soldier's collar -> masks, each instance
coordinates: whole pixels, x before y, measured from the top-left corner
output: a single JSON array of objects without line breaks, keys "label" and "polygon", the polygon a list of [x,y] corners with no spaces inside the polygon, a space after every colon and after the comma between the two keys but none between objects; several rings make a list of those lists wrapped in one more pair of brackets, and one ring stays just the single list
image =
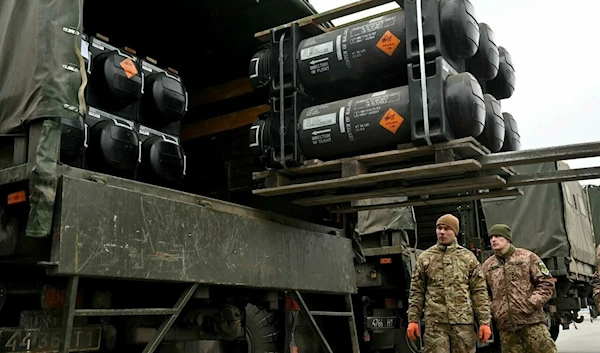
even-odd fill
[{"label": "soldier's collar", "polygon": [[438,242],[437,245],[438,249],[443,250],[441,251],[445,251],[448,249],[453,249],[457,247],[458,246],[457,239],[455,239],[452,243],[448,245],[444,245]]},{"label": "soldier's collar", "polygon": [[514,253],[515,251],[515,247],[511,244],[508,250],[505,254],[495,253],[496,256],[501,259],[506,260],[510,258]]}]

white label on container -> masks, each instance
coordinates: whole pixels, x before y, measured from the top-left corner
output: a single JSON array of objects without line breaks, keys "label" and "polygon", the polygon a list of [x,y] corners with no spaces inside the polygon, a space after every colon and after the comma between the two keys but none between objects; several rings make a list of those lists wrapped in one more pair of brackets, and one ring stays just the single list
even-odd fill
[{"label": "white label on container", "polygon": [[81,43],[81,51],[82,57],[83,57],[88,60],[89,60],[89,43],[86,41],[82,40]]},{"label": "white label on container", "polygon": [[310,118],[304,119],[303,122],[303,129],[306,130],[319,128],[336,124],[337,118],[337,113],[329,113],[331,114],[322,115]]},{"label": "white label on container", "polygon": [[259,66],[260,58],[253,58],[250,62],[256,64],[253,66],[254,70],[254,72],[248,77],[250,78],[254,78],[259,76]]},{"label": "white label on container", "polygon": [[101,50],[105,50],[105,47],[95,43],[92,43],[92,46],[96,48]]},{"label": "white label on container", "polygon": [[301,60],[306,60],[331,53],[332,53],[334,49],[334,45],[333,41],[325,43],[307,48],[301,50],[300,56]]},{"label": "white label on container", "polygon": [[387,92],[387,90],[385,90],[383,91],[377,92],[372,94],[372,97],[377,97],[383,95],[385,95]]}]

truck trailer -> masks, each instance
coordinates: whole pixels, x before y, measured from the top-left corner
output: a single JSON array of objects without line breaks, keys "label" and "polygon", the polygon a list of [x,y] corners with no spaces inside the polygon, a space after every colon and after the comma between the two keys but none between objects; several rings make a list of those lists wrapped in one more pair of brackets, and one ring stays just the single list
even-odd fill
[{"label": "truck trailer", "polygon": [[[406,302],[414,259],[432,240],[434,218],[444,211],[459,215],[464,226],[460,241],[481,257],[488,250],[484,226],[498,213],[487,206],[503,197],[528,198],[522,186],[598,178],[600,168],[518,171],[516,166],[600,155],[600,142],[521,151],[516,120],[498,104],[514,91],[514,70],[508,51],[494,46],[492,29],[478,23],[467,0],[426,0],[337,28],[330,20],[393,1],[363,0],[319,15],[305,0],[163,2],[71,1],[25,2],[10,0],[0,3],[0,154],[0,214],[0,352],[211,352],[419,352],[421,343],[406,340]],[[553,239],[568,240],[570,246],[544,253],[563,286],[554,299],[550,327],[578,320],[576,306],[585,307],[590,270],[589,250],[566,221]],[[402,68],[388,75],[368,65],[374,47],[376,55],[394,60],[379,68]],[[446,29],[455,22],[449,14],[459,14],[460,30],[456,39]],[[363,144],[358,148],[339,139],[351,133]],[[479,351],[498,351],[496,338]],[[359,137],[379,125],[371,140]],[[422,21],[417,12],[437,21]]]}]

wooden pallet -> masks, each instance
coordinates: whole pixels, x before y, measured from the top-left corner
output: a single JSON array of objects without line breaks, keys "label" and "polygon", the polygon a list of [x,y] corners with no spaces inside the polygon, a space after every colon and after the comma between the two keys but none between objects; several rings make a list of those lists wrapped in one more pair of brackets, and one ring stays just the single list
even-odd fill
[{"label": "wooden pallet", "polygon": [[[350,15],[395,1],[396,0],[360,0],[325,12],[313,15],[276,27],[275,29],[279,30],[290,27],[292,23],[297,23],[305,31],[314,35],[320,34],[334,30],[337,27],[327,27],[325,23],[339,18]],[[267,29],[255,34],[255,38],[256,38],[264,42],[269,41],[271,29]],[[401,9],[396,9],[387,12],[399,11]],[[366,20],[370,17],[366,17],[360,21]],[[383,14],[378,14],[375,16],[380,16]]]},{"label": "wooden pallet", "polygon": [[[477,157],[488,155],[490,151],[473,138],[469,137],[429,146],[412,147],[404,145],[394,150],[323,162],[314,161],[302,166],[274,171],[257,172],[253,174],[253,179],[264,179],[266,188],[254,190],[254,194],[267,197],[286,195],[297,196],[294,203],[304,206],[332,205],[366,199],[396,196],[419,197],[495,189],[502,190],[506,185],[506,178],[514,176],[515,172],[509,167],[489,167],[477,161]],[[331,209],[343,210],[337,206]],[[512,195],[517,191],[510,191]]]}]

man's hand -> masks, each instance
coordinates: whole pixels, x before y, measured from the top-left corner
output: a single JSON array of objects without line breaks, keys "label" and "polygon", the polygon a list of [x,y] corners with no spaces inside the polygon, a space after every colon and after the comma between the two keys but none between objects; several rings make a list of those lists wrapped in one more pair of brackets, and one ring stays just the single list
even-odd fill
[{"label": "man's hand", "polygon": [[481,343],[483,343],[487,342],[490,338],[492,333],[489,325],[481,325],[479,329],[479,338]]},{"label": "man's hand", "polygon": [[407,330],[407,336],[408,336],[410,340],[415,341],[420,335],[420,331],[418,323],[412,322],[410,323],[409,324]]}]

